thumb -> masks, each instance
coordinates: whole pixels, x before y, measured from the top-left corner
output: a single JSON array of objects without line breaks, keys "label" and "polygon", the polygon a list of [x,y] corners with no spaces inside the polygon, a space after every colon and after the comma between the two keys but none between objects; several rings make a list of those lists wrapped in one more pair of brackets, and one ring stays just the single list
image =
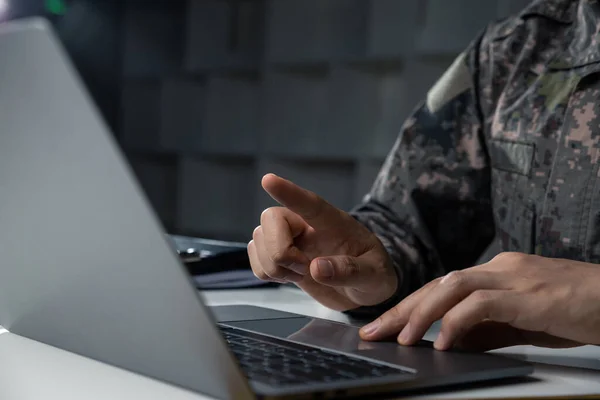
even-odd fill
[{"label": "thumb", "polygon": [[382,279],[381,274],[376,273],[378,269],[372,261],[363,256],[355,257],[344,255],[338,255],[338,256],[320,257],[313,260],[310,265],[310,272],[312,277],[315,281],[324,285],[338,287],[347,287],[367,291],[380,289]]}]

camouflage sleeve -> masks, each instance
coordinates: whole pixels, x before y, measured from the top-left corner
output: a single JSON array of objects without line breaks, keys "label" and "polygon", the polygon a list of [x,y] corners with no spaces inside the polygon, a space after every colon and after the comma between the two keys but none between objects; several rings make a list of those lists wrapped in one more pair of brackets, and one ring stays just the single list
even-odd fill
[{"label": "camouflage sleeve", "polygon": [[475,41],[452,65],[428,93],[427,98],[404,123],[397,141],[388,156],[370,192],[363,202],[350,213],[376,234],[387,249],[395,267],[399,281],[398,292],[382,305],[350,311],[356,316],[383,312],[431,280],[453,270],[473,266],[492,240],[495,232],[491,204],[491,173],[482,130],[482,119],[477,100],[480,89],[478,79],[478,41]]}]

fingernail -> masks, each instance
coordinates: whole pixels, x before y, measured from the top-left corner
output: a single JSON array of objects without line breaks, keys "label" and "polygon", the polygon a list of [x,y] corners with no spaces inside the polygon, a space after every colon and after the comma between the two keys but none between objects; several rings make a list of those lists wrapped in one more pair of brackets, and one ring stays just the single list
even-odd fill
[{"label": "fingernail", "polygon": [[434,343],[434,347],[438,350],[445,350],[447,346],[447,344],[444,336],[442,332],[440,332]]},{"label": "fingernail", "polygon": [[410,323],[407,323],[407,324],[403,329],[398,337],[398,341],[402,344],[406,344],[410,338],[410,333],[411,335],[410,328]]},{"label": "fingernail", "polygon": [[333,277],[334,273],[333,267],[330,261],[323,259],[319,259],[317,263],[319,271],[319,274],[323,277],[328,278]]},{"label": "fingernail", "polygon": [[306,265],[302,264],[293,264],[289,266],[289,270],[290,269],[298,274],[303,275],[303,276],[307,274],[308,270],[308,268]]},{"label": "fingernail", "polygon": [[364,334],[369,335],[373,334],[378,329],[381,324],[381,321],[378,319],[364,326],[361,330]]}]

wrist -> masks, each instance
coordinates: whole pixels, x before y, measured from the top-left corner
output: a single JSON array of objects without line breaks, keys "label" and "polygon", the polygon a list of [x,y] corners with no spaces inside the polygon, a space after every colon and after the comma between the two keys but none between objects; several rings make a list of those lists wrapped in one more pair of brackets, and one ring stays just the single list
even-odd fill
[{"label": "wrist", "polygon": [[344,312],[354,318],[363,319],[371,319],[384,313],[398,304],[402,300],[401,295],[401,277],[400,270],[396,268],[393,268],[397,281],[397,286],[395,291],[385,300],[377,304],[368,306],[362,306],[349,310]]}]

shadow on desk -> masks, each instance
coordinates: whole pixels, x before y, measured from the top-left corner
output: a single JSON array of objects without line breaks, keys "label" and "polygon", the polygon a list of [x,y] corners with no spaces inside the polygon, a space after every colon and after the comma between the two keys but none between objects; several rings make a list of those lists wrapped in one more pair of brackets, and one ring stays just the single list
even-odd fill
[{"label": "shadow on desk", "polygon": [[[529,376],[527,377],[505,378],[477,383],[473,383],[435,387],[430,389],[410,390],[402,392],[402,398],[410,398],[414,396],[432,395],[439,394],[447,394],[451,392],[470,391],[478,389],[483,389],[488,390],[496,388],[505,388],[508,386],[518,389],[518,385],[529,385],[533,383],[544,382],[540,379]],[[388,394],[387,396],[383,394],[382,395],[370,396],[371,399],[386,399],[393,398],[393,395]]]},{"label": "shadow on desk", "polygon": [[566,367],[574,372],[596,371],[600,371],[600,359],[594,359],[582,357],[562,355],[537,354],[499,353],[504,356],[537,364],[543,364],[545,370],[550,371],[554,369],[558,371],[564,371]]}]

